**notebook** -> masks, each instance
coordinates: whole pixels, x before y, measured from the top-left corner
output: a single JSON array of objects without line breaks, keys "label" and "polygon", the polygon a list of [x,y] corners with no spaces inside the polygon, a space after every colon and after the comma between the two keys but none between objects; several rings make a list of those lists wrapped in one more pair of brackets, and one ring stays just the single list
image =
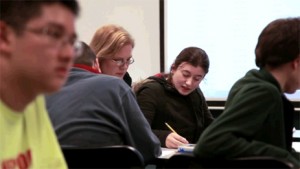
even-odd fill
[{"label": "notebook", "polygon": [[196,144],[185,144],[178,147],[178,152],[187,152],[192,153],[194,149]]}]

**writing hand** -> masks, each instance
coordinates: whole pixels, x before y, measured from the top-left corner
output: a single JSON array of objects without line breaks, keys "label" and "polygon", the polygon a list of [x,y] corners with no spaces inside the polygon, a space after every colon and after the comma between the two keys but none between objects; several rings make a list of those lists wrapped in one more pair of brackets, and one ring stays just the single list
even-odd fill
[{"label": "writing hand", "polygon": [[169,148],[179,148],[177,147],[183,144],[189,144],[189,142],[183,137],[173,132],[169,134],[166,139],[166,147]]}]

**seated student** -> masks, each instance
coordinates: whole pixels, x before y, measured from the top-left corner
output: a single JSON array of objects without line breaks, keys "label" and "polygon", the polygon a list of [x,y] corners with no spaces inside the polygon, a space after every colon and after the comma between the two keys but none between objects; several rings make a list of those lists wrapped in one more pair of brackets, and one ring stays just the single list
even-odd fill
[{"label": "seated student", "polygon": [[75,52],[74,42],[76,38],[74,23],[79,11],[79,6],[77,2],[73,0],[31,1],[20,0],[18,1],[1,1],[0,4],[0,168],[5,169],[29,168],[40,169],[59,169],[68,168],[65,161],[47,113],[43,94],[59,90],[67,78],[68,71],[71,67]]},{"label": "seated student", "polygon": [[[173,63],[169,74],[159,74],[150,77],[140,84],[138,82],[133,88],[136,93],[138,103],[141,109],[151,126],[152,130],[160,140],[163,147],[172,148],[178,148],[179,145],[190,143],[196,143],[203,130],[214,120],[209,110],[202,92],[198,86],[208,72],[209,66],[209,60],[207,55],[204,50],[196,47],[189,47],[182,50]],[[169,124],[176,132],[172,132],[165,123]]]},{"label": "seated student", "polygon": [[80,46],[82,50],[81,53],[82,54],[78,57],[75,57],[73,67],[84,69],[97,74],[101,73],[99,66],[98,61],[94,53],[90,48],[85,42],[79,41],[76,45]]},{"label": "seated student", "polygon": [[259,70],[254,69],[247,72],[245,76],[236,82],[233,86],[230,92],[226,103],[224,112],[207,128],[201,136],[194,150],[194,154],[201,158],[231,158],[253,156],[270,156],[285,159],[295,164],[300,168],[299,158],[299,154],[293,154],[292,144],[293,120],[294,108],[291,102],[287,99],[283,93],[293,93],[300,88],[300,49],[299,45],[300,25],[300,17],[296,18],[277,19],[265,27],[259,36],[255,51],[256,57],[256,64],[259,68]]},{"label": "seated student", "polygon": [[132,85],[132,79],[127,71],[130,64],[134,62],[132,55],[132,51],[134,47],[134,41],[132,37],[127,30],[120,26],[110,24],[112,25],[105,25],[98,29],[95,33],[90,44],[90,46],[95,53],[98,59],[100,68],[102,73],[118,77],[122,79],[130,86]]},{"label": "seated student", "polygon": [[78,57],[75,61],[76,64],[85,64],[86,67],[76,67],[72,68],[65,86],[58,92],[46,97],[47,108],[61,146],[70,146],[87,147],[117,145],[129,145],[136,148],[144,157],[145,162],[152,160],[161,154],[160,142],[152,132],[150,127],[137,104],[134,94],[131,89],[124,81],[112,76],[96,73],[92,67],[96,59],[95,55],[91,50],[88,45],[83,44],[84,50],[82,55],[88,63],[85,62],[79,63],[80,59]]}]

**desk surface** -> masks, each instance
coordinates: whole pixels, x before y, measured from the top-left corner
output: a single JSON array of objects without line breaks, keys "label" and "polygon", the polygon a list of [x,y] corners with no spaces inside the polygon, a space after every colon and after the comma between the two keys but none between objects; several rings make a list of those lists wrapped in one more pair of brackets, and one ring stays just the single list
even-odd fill
[{"label": "desk surface", "polygon": [[161,159],[168,159],[173,155],[177,153],[179,151],[176,149],[162,148],[161,147],[162,150],[162,154],[158,157]]},{"label": "desk surface", "polygon": [[[292,147],[298,152],[300,152],[300,130],[295,130],[293,133],[294,143],[293,141]],[[158,157],[161,159],[169,159],[170,157],[178,152],[178,150],[176,149],[162,148],[162,154]]]},{"label": "desk surface", "polygon": [[292,146],[295,150],[295,151],[300,153],[300,142],[294,142],[293,141]]}]

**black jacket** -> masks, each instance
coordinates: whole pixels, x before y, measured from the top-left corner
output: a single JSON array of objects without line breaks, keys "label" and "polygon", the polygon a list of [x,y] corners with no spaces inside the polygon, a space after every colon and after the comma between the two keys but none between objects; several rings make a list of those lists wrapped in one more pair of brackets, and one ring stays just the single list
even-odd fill
[{"label": "black jacket", "polygon": [[153,76],[148,78],[149,81],[142,84],[136,92],[138,103],[141,109],[151,126],[152,130],[160,140],[162,146],[165,146],[165,142],[166,138],[171,132],[164,123],[166,122],[180,135],[184,137],[191,143],[196,143],[203,130],[214,120],[209,110],[204,97],[200,89],[198,88],[190,94],[186,96],[181,95],[177,90],[166,81],[164,77],[159,77]]},{"label": "black jacket", "polygon": [[126,72],[126,73],[123,78],[123,79],[130,88],[132,84],[132,79],[128,72]]}]

